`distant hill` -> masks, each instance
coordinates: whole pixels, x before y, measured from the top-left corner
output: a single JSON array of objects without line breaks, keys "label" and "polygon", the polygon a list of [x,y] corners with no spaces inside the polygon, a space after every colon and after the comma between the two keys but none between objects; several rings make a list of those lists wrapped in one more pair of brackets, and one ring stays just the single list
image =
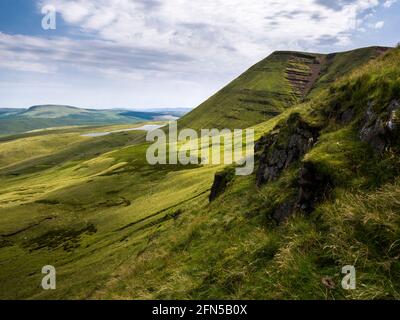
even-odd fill
[{"label": "distant hill", "polygon": [[384,47],[369,47],[347,52],[328,54],[329,55],[287,51],[281,51],[275,52],[265,59],[255,65],[195,109],[180,119],[179,123],[181,127],[187,127],[195,129],[208,128],[245,128],[277,116],[288,108],[314,96],[323,89],[327,87],[338,78],[380,55],[388,49]]},{"label": "distant hill", "polygon": [[59,105],[41,105],[39,106],[35,106],[31,107],[25,111],[20,114],[25,117],[34,118],[53,119],[72,116],[77,115],[90,115],[92,112],[88,110],[75,107]]},{"label": "distant hill", "polygon": [[112,109],[102,110],[84,109],[71,106],[57,105],[41,105],[31,107],[27,109],[10,109],[6,108],[0,109],[0,135],[13,134],[34,130],[54,127],[84,125],[97,125],[118,124],[140,122],[140,121],[165,120],[175,119],[179,117],[183,114],[176,111],[161,111],[157,112],[133,111],[126,109]]},{"label": "distant hill", "polygon": [[0,118],[3,117],[8,116],[14,114],[20,113],[21,111],[21,109],[13,108],[0,108]]}]

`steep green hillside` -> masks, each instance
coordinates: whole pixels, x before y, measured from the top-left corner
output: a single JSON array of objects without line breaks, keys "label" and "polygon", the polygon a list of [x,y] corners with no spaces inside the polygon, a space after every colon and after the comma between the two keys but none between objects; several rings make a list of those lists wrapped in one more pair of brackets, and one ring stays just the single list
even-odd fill
[{"label": "steep green hillside", "polygon": [[[232,166],[149,166],[145,156],[148,145],[144,140],[145,132],[121,132],[101,137],[83,137],[90,129],[70,128],[0,138],[0,174],[0,298],[51,299],[116,299],[180,299],[400,299],[400,205],[399,198],[400,121],[400,49],[393,49],[382,56],[348,73],[306,101],[281,110],[279,115],[256,125],[256,169],[253,175],[245,177],[234,176]],[[290,59],[283,89],[269,84],[281,93],[291,87],[291,102],[303,100],[312,89],[309,79],[319,67],[309,55],[296,54],[296,61]],[[355,265],[357,272],[357,289],[348,292],[340,287],[341,270],[344,265]],[[40,288],[42,267],[49,264],[57,268],[57,290],[45,291]],[[216,172],[225,177],[225,184],[219,185],[218,196],[210,202],[209,196]],[[97,128],[99,132],[111,129]],[[299,59],[311,69],[306,69]]]},{"label": "steep green hillside", "polygon": [[196,129],[207,128],[245,128],[270,119],[296,104],[307,98],[310,92],[312,97],[339,77],[360,66],[384,52],[388,48],[372,47],[348,52],[327,55],[296,52],[288,52],[282,51],[274,53],[251,68],[224,88],[179,121],[179,126]]},{"label": "steep green hillside", "polygon": [[[312,102],[297,106],[281,115],[279,120],[274,119],[256,126],[259,133],[264,131],[257,147],[258,159],[257,172],[251,177],[232,177],[220,196],[206,206],[201,198],[185,208],[178,219],[172,225],[161,225],[157,235],[140,255],[130,258],[116,270],[104,289],[95,294],[95,298],[217,299],[400,299],[400,245],[399,158],[400,152],[400,126],[398,115],[400,108],[400,50],[397,49],[357,70],[349,76],[339,81]],[[354,265],[357,272],[356,290],[345,291],[341,288],[342,266]],[[285,162],[281,167],[275,156],[282,159],[283,150]],[[266,180],[265,172],[275,172],[275,176]],[[310,142],[307,132],[314,132],[316,138]]]},{"label": "steep green hillside", "polygon": [[369,61],[379,56],[390,48],[384,47],[368,47],[346,52],[329,54],[325,56],[325,61],[323,69],[321,70],[321,74],[309,96],[312,97],[316,95],[331,84],[337,79],[347,74],[353,70],[363,65]]},{"label": "steep green hillside", "polygon": [[273,117],[279,114],[286,108],[296,103],[298,99],[291,85],[285,76],[289,61],[293,57],[293,53],[282,53],[276,52],[264,60],[254,66],[194,110],[182,118],[179,122],[180,127],[187,127],[195,129],[206,128],[243,128]]}]

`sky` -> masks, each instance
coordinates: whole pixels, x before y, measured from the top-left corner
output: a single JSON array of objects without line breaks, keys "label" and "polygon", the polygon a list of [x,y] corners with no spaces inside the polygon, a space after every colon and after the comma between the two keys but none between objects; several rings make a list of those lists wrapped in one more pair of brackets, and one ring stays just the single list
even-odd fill
[{"label": "sky", "polygon": [[[254,64],[277,50],[292,50],[327,53],[348,50],[372,45],[393,46],[400,42],[400,0],[300,0],[294,1],[266,0],[27,0],[0,0],[0,108],[23,107],[44,104],[59,104],[90,108],[194,108]],[[42,29],[42,21],[47,11],[41,10],[49,5],[56,10],[56,29]]]}]

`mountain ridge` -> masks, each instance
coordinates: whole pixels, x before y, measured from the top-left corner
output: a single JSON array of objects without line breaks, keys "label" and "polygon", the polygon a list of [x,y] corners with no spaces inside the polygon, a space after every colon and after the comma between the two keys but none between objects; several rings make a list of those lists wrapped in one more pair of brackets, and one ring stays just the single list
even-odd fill
[{"label": "mountain ridge", "polygon": [[185,116],[180,119],[178,123],[181,127],[186,127],[195,129],[208,128],[245,128],[267,120],[281,113],[286,109],[301,102],[305,99],[316,95],[339,77],[353,70],[390,49],[389,47],[372,46],[353,50],[329,54],[311,53],[295,51],[276,51],[250,68]]}]

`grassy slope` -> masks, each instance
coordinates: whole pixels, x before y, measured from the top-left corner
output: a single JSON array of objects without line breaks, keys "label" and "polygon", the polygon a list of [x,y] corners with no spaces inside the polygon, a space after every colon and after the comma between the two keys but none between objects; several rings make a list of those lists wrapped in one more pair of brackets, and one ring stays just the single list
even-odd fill
[{"label": "grassy slope", "polygon": [[290,84],[285,78],[285,73],[291,54],[275,53],[252,67],[247,71],[197,108],[182,118],[179,122],[180,126],[196,129],[205,128],[245,128],[268,119],[280,113],[287,107],[297,102],[297,99]]},{"label": "grassy slope", "polygon": [[379,56],[390,48],[384,47],[367,47],[346,52],[331,54],[326,56],[326,63],[321,76],[316,83],[314,89],[309,93],[309,98],[315,97],[318,93],[325,89],[337,79],[349,73],[353,70],[360,67],[365,64],[369,61]]},{"label": "grassy slope", "polygon": [[[278,228],[269,218],[271,211],[291,193],[299,170],[298,164],[292,165],[277,182],[256,189],[254,176],[236,177],[223,196],[208,205],[208,193],[217,167],[152,167],[147,165],[144,154],[147,147],[143,142],[143,134],[132,132],[93,139],[80,137],[79,129],[29,135],[0,143],[0,149],[19,162],[12,166],[5,159],[0,170],[0,266],[1,298],[270,298],[399,298],[399,211],[398,157],[387,154],[382,158],[374,156],[366,145],[358,141],[355,122],[348,125],[328,123],[319,143],[304,159],[317,164],[335,178],[335,187],[330,199],[319,206],[310,217],[295,216]],[[332,90],[322,92],[312,101],[285,111],[278,117],[255,126],[258,137],[272,130],[279,121],[283,121],[295,110],[310,122],[326,121],[322,113],[339,101],[344,108],[355,105],[358,121],[369,99],[374,99],[383,105],[398,92],[400,51],[394,51],[341,81]],[[339,282],[341,267],[346,264],[356,264],[359,288],[351,293],[339,289],[329,290],[321,284],[321,277],[328,276]],[[58,273],[58,290],[49,292],[42,291],[38,286],[41,280],[40,269],[45,264],[56,265]],[[27,143],[40,149],[21,162],[19,143]]]},{"label": "grassy slope", "polygon": [[[1,188],[0,193],[0,207],[1,225],[0,230],[1,284],[0,297],[9,298],[48,297],[49,293],[38,290],[37,283],[41,276],[40,269],[45,263],[59,266],[59,289],[50,297],[89,297],[91,292],[97,289],[104,279],[108,279],[117,266],[130,256],[138,254],[146,245],[150,237],[154,237],[160,223],[167,224],[179,210],[175,206],[197,197],[206,198],[216,168],[201,168],[172,166],[154,167],[147,165],[145,154],[144,133],[136,132],[119,133],[104,137],[92,138],[81,137],[75,128],[73,132],[55,131],[48,135],[44,134],[0,143],[0,150],[7,152],[6,166],[0,169]],[[19,148],[25,143],[42,154],[25,153],[25,160],[7,166],[10,157],[18,160],[22,157]],[[15,286],[15,280],[20,284]]]},{"label": "grassy slope", "polygon": [[[280,179],[261,188],[257,188],[253,177],[236,177],[225,194],[209,205],[204,206],[204,200],[198,199],[171,225],[160,225],[158,237],[152,241],[141,255],[131,258],[118,269],[105,288],[94,294],[96,298],[187,298],[207,299],[211,298],[246,299],[377,299],[400,299],[400,248],[398,239],[400,235],[399,168],[399,156],[390,151],[379,157],[365,144],[360,142],[356,133],[358,122],[365,111],[366,101],[373,101],[383,109],[391,99],[399,98],[399,73],[400,50],[394,50],[382,58],[369,64],[335,85],[336,94],[325,92],[311,103],[296,108],[308,122],[327,121],[322,114],[338,101],[345,108],[353,107],[357,111],[354,121],[348,125],[328,123],[317,146],[305,156],[304,160],[316,164],[333,178],[335,187],[330,198],[320,205],[311,216],[295,215],[285,224],[277,226],[269,217],[274,208],[292,192],[299,169],[299,164],[295,164],[284,173]],[[345,291],[340,288],[341,268],[348,264],[357,266],[357,290]],[[331,277],[337,285],[336,289],[328,289],[321,283],[324,277]],[[271,130],[276,123],[274,119],[256,127],[263,132]],[[280,117],[286,118],[290,111]]]},{"label": "grassy slope", "polygon": [[[281,113],[289,107],[299,103],[301,99],[296,95],[296,91],[287,79],[286,71],[297,67],[293,71],[299,71],[309,68],[300,61],[292,63],[297,54],[303,55],[305,53],[287,52],[276,52],[252,67],[193,111],[183,117],[179,122],[180,126],[196,129],[207,128],[245,128],[267,120]],[[313,89],[308,96],[313,97],[339,77],[362,65],[380,54],[386,48],[374,47],[329,55],[313,54],[304,55],[319,57],[322,63],[321,75],[315,84]]]}]

